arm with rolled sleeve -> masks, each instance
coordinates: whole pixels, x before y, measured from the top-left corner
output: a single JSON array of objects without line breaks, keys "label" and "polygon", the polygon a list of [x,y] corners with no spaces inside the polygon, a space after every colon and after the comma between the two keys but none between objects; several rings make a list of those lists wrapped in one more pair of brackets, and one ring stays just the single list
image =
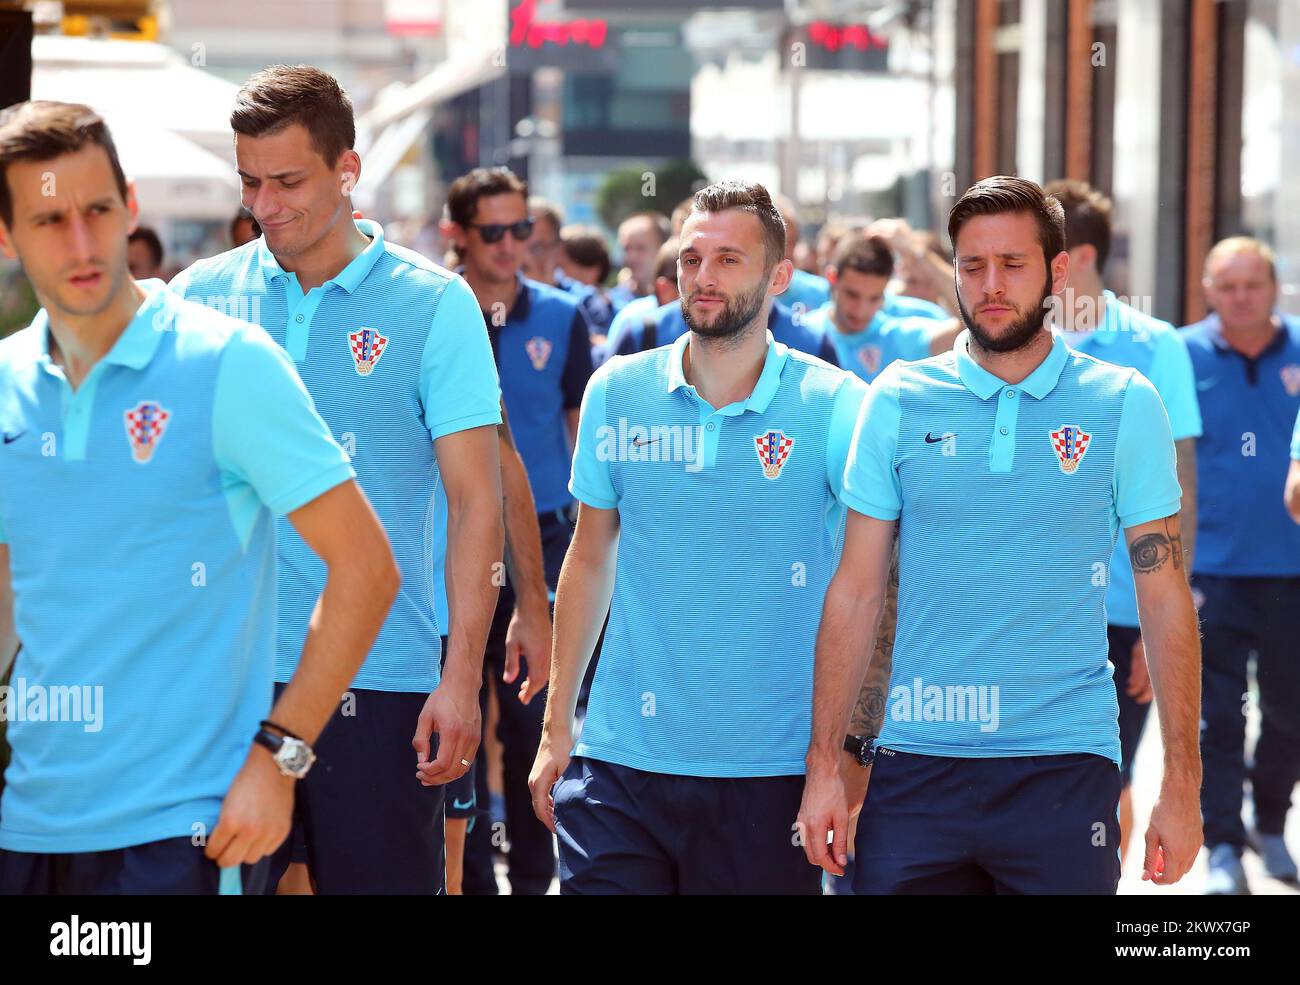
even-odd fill
[{"label": "arm with rolled sleeve", "polygon": [[1163,885],[1177,882],[1190,868],[1201,845],[1199,724],[1200,718],[1200,648],[1196,614],[1186,576],[1179,515],[1181,490],[1178,483],[1173,439],[1168,418],[1154,386],[1135,371],[1125,394],[1114,458],[1115,510],[1128,542],[1136,589],[1140,621],[1164,747],[1164,768],[1161,789],[1146,835],[1144,878]]}]

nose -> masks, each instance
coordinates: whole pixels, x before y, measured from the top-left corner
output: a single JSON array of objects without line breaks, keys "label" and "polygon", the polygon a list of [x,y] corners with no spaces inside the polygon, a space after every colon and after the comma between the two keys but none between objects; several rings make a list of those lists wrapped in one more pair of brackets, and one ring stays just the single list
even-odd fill
[{"label": "nose", "polygon": [[74,211],[68,224],[69,247],[73,258],[78,262],[84,262],[93,259],[95,251],[89,227],[84,217]]},{"label": "nose", "polygon": [[1005,293],[1005,281],[1001,270],[994,264],[990,264],[986,268],[984,273],[980,279],[980,288],[986,300],[994,300],[1000,298]]},{"label": "nose", "polygon": [[251,196],[246,193],[244,197],[244,206],[256,218],[266,218],[274,215],[278,207],[278,202],[273,190],[269,184],[264,183],[251,192]]}]

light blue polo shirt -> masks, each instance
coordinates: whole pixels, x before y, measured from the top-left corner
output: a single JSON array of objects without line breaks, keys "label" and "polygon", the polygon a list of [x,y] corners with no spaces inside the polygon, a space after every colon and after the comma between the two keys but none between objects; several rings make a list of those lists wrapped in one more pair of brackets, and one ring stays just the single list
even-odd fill
[{"label": "light blue polo shirt", "polygon": [[930,357],[931,340],[941,323],[924,316],[893,317],[881,309],[861,333],[845,333],[836,326],[833,316],[833,302],[804,317],[804,325],[816,331],[824,331],[834,346],[841,366],[850,370],[868,384],[897,359],[912,361]]},{"label": "light blue polo shirt", "polygon": [[0,540],[9,545],[17,633],[23,644],[12,673],[11,692],[0,697],[13,753],[0,806],[0,849],[66,853],[110,850],[174,837],[212,834],[223,799],[271,706],[275,644],[275,517],[292,512],[354,475],[283,352],[260,330],[180,299],[159,281],[147,281],[148,297],[115,344],[75,391],[50,357],[46,314],[0,344]]},{"label": "light blue polo shirt", "polygon": [[1295,460],[1300,460],[1300,414],[1298,414],[1293,432],[1291,444],[1291,458]]},{"label": "light blue polo shirt", "polygon": [[795,268],[786,291],[778,296],[780,302],[794,311],[804,313],[811,312],[829,302],[831,295],[831,286],[828,280],[821,276],[809,273],[799,268]]},{"label": "light blue polo shirt", "polygon": [[611,613],[576,754],[653,772],[710,777],[747,777],[802,774],[810,731],[814,643],[825,592],[841,551],[845,511],[836,500],[854,421],[865,387],[846,372],[774,341],[769,332],[767,354],[758,382],[749,398],[714,410],[686,380],[681,365],[690,334],[667,346],[610,360],[593,377],[585,393],[570,488],[575,497],[592,508],[618,510],[620,527]]},{"label": "light blue polo shirt", "polygon": [[[1063,333],[1069,347],[1110,363],[1136,369],[1154,385],[1165,407],[1174,441],[1201,437],[1202,426],[1191,359],[1182,338],[1170,323],[1157,319],[1118,299],[1112,291],[1104,290],[1105,304],[1099,328],[1089,333]],[[1112,625],[1135,628],[1139,626],[1135,586],[1127,545],[1121,536],[1117,541],[1110,569],[1111,587],[1107,597],[1108,622]]]},{"label": "light blue polo shirt", "polygon": [[1180,504],[1173,443],[1165,410],[1154,387],[1140,374],[1073,351],[1057,336],[1048,357],[1021,384],[1007,384],[976,364],[965,349],[969,332],[961,333],[952,351],[915,363],[895,363],[870,386],[857,426],[844,482],[843,501],[852,509],[880,520],[900,520],[900,586],[892,681],[881,739],[884,746],[918,754],[980,758],[1092,752],[1119,762],[1118,708],[1108,655],[1105,604],[1108,566],[1119,530],[1178,513]]},{"label": "light blue polo shirt", "polygon": [[[352,683],[355,688],[399,692],[432,691],[440,677],[440,636],[448,632],[436,619],[434,599],[435,497],[442,480],[433,442],[446,435],[500,422],[499,391],[490,343],[476,299],[461,278],[412,251],[387,242],[378,223],[358,219],[357,228],[372,239],[368,247],[332,279],[304,294],[294,273],[284,271],[261,239],[192,266],[173,282],[188,297],[218,307],[237,302],[288,351],[327,424],[351,458],[360,483],[385,528],[403,577],[399,594],[368,657]],[[287,681],[296,667],[311,614],[324,585],[326,567],[288,524],[281,524],[278,681]]]}]

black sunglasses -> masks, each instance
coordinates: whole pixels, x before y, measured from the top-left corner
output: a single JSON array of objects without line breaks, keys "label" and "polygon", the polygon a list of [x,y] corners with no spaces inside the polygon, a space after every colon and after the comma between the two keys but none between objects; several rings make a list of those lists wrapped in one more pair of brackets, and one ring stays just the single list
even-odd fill
[{"label": "black sunglasses", "polygon": [[508,225],[502,224],[470,224],[470,228],[476,229],[485,243],[492,244],[500,241],[508,230],[516,241],[526,241],[532,234],[535,224],[534,219],[530,217]]}]

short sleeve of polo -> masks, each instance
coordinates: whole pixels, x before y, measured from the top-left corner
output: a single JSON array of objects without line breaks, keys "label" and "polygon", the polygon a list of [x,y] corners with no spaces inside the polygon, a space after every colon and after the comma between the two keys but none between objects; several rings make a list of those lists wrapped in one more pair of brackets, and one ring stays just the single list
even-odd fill
[{"label": "short sleeve of polo", "polygon": [[1165,405],[1174,441],[1200,437],[1203,431],[1195,383],[1195,374],[1185,342],[1176,332],[1164,332],[1157,336],[1152,362],[1149,368],[1149,378]]},{"label": "short sleeve of polo", "polygon": [[585,394],[585,390],[593,372],[593,362],[589,334],[585,318],[579,309],[575,313],[570,326],[570,336],[567,356],[562,378],[562,386],[564,398],[563,409],[568,410],[580,407]]},{"label": "short sleeve of polo", "polygon": [[901,319],[896,327],[899,333],[899,358],[909,361],[913,361],[928,358],[931,354],[930,349],[931,341],[939,326],[936,320],[926,315],[913,315]]},{"label": "short sleeve of polo", "polygon": [[420,364],[419,391],[424,410],[424,423],[433,440],[457,432],[501,423],[499,380],[483,315],[469,286],[459,277],[453,277],[446,285],[437,306]]},{"label": "short sleeve of polo", "polygon": [[[1293,433],[1290,451],[1291,458],[1295,460],[1300,460],[1300,414],[1298,414]],[[3,529],[0,525],[0,539],[3,539]]]},{"label": "short sleeve of polo", "polygon": [[855,375],[846,373],[844,382],[836,394],[833,404],[827,444],[828,479],[833,492],[838,498],[842,491],[844,474],[859,413],[868,389],[867,384]]},{"label": "short sleeve of polo", "polygon": [[1135,372],[1126,390],[1116,442],[1114,473],[1114,491],[1117,515],[1122,527],[1128,528],[1178,513],[1181,505],[1181,489],[1177,477],[1174,445],[1168,417],[1155,387],[1139,373]]},{"label": "short sleeve of polo", "polygon": [[895,464],[901,415],[898,375],[892,365],[868,387],[854,428],[840,496],[841,502],[857,512],[880,520],[893,521],[900,517],[902,506],[902,491]]},{"label": "short sleeve of polo", "polygon": [[246,482],[274,515],[287,515],[355,475],[346,455],[334,441],[287,354],[261,329],[250,327],[232,337],[222,353],[215,391],[213,413],[214,453],[219,469]]},{"label": "short sleeve of polo", "polygon": [[600,509],[614,509],[618,504],[618,497],[612,482],[602,429],[606,426],[606,395],[609,370],[620,362],[616,356],[591,376],[582,399],[577,439],[574,455],[569,490],[576,499],[585,504]]}]

